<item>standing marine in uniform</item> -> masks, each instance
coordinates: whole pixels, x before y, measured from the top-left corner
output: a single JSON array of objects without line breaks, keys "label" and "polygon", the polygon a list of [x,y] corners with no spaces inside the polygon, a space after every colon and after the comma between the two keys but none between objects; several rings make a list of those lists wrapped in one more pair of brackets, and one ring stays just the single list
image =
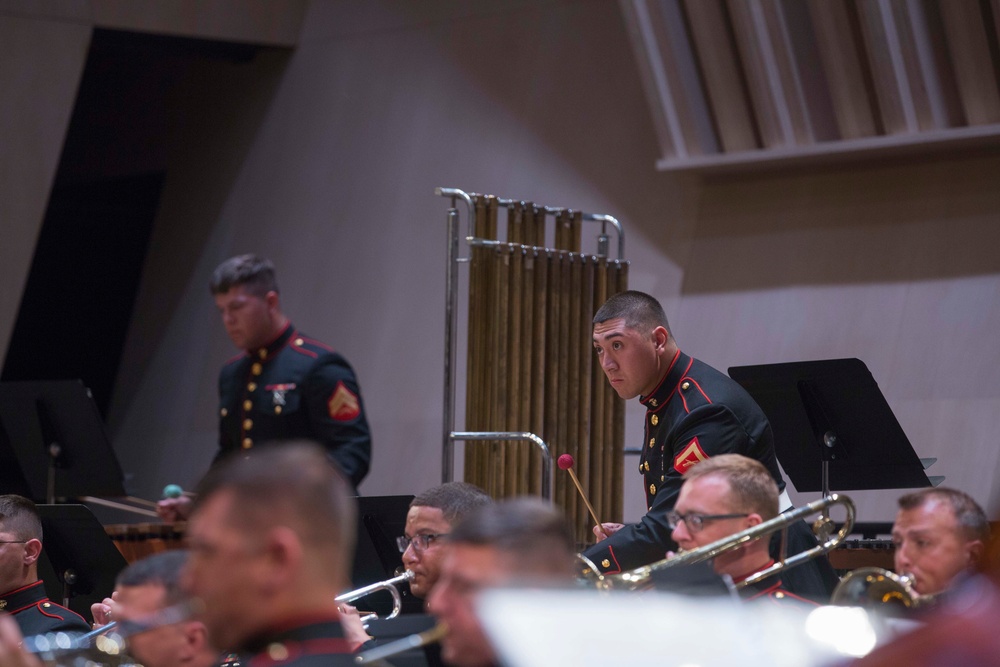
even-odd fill
[{"label": "standing marine in uniform", "polygon": [[[212,464],[235,452],[247,452],[257,443],[280,440],[307,439],[321,443],[331,460],[356,489],[368,472],[371,454],[370,433],[357,380],[348,362],[329,347],[298,331],[282,311],[274,267],[270,261],[253,255],[242,255],[228,259],[216,268],[211,279],[210,288],[227,334],[242,353],[227,362],[219,376],[220,420],[219,449]],[[160,500],[158,511],[165,520],[185,518],[190,508],[189,498]]]},{"label": "standing marine in uniform", "polygon": [[[594,315],[593,343],[599,362],[615,392],[625,400],[637,397],[646,408],[643,445],[639,465],[646,493],[647,513],[638,523],[627,525],[606,523],[594,528],[601,541],[583,553],[604,572],[613,574],[664,559],[666,551],[674,549],[667,512],[675,506],[685,472],[695,464],[717,454],[737,453],[760,461],[773,477],[781,492],[780,511],[791,508],[775,455],[771,428],[763,412],[741,386],[723,373],[681,352],[672,334],[663,307],[652,297],[639,291],[628,291],[612,296]],[[798,589],[819,598],[830,594],[837,578],[827,561],[819,559],[796,570],[794,577],[813,579],[812,586],[803,581]],[[804,522],[797,522],[789,532],[788,552],[793,554],[815,545],[815,540]]]}]

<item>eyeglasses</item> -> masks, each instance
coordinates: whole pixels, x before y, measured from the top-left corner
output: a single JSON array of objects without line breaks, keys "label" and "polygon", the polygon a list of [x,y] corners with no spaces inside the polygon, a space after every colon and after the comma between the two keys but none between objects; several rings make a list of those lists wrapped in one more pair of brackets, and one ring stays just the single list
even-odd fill
[{"label": "eyeglasses", "polygon": [[738,513],[709,515],[696,513],[691,513],[683,514],[673,510],[667,512],[666,516],[669,527],[674,531],[682,520],[692,534],[699,532],[703,529],[706,522],[715,520],[748,517],[749,513]]},{"label": "eyeglasses", "polygon": [[428,548],[432,542],[448,535],[446,534],[419,534],[411,538],[404,536],[400,536],[396,538],[396,542],[399,549],[400,553],[404,553],[411,544],[416,552],[422,552]]}]

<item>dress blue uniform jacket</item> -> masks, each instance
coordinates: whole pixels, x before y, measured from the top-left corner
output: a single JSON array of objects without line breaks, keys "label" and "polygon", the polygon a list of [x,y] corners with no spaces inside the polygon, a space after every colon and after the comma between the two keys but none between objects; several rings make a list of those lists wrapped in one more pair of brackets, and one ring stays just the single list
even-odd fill
[{"label": "dress blue uniform jacket", "polygon": [[48,599],[42,580],[0,595],[0,610],[12,614],[17,622],[24,636],[31,636],[57,632],[80,633],[89,632],[91,628],[85,619],[75,612]]},{"label": "dress blue uniform jacket", "polygon": [[[615,534],[583,552],[603,573],[614,574],[665,559],[666,551],[676,549],[666,515],[675,505],[685,472],[696,463],[712,456],[729,453],[740,454],[760,461],[773,476],[781,492],[785,486],[776,459],[771,428],[763,412],[748,393],[731,378],[709,366],[678,351],[660,384],[647,396],[639,397],[646,409],[644,437],[639,467],[646,493],[647,513],[638,523],[627,525]],[[824,557],[787,571],[784,579],[795,582],[796,592],[818,599],[828,597],[836,583],[836,575]],[[808,526],[800,520],[790,527],[787,552],[792,555],[817,544]],[[776,534],[772,541],[772,554],[777,551],[781,537]]]},{"label": "dress blue uniform jacket", "polygon": [[368,472],[371,454],[370,433],[358,384],[352,369],[344,358],[325,345],[307,337],[289,323],[279,336],[267,346],[238,355],[224,366],[219,376],[220,424],[219,450],[215,462],[234,452],[250,450],[254,445],[267,441],[298,439],[311,439],[324,446],[330,458],[356,487]]},{"label": "dress blue uniform jacket", "polygon": [[253,638],[240,648],[239,654],[249,657],[244,664],[253,667],[335,667],[339,665],[354,665],[354,658],[348,641],[344,637],[338,617],[334,616],[327,618],[311,618],[293,619]]},{"label": "dress blue uniform jacket", "polygon": [[666,515],[675,505],[685,471],[697,462],[718,454],[738,453],[760,461],[773,476],[781,491],[784,487],[774,452],[771,428],[764,414],[745,390],[732,379],[707,365],[678,351],[660,384],[647,396],[639,397],[646,408],[644,438],[639,467],[646,493],[647,513],[637,524],[631,524],[584,552],[603,572],[612,573],[628,570],[664,559],[667,550],[675,549]]}]

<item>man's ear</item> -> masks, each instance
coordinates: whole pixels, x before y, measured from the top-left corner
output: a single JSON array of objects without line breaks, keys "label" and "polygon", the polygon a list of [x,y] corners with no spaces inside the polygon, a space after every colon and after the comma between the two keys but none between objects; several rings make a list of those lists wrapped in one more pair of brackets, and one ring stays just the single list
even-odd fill
[{"label": "man's ear", "polygon": [[750,513],[746,518],[747,523],[749,527],[757,526],[763,522],[761,515],[754,513]]},{"label": "man's ear", "polygon": [[982,541],[978,540],[966,542],[966,546],[968,561],[968,565],[971,567],[976,567],[981,564],[985,550],[985,546]]},{"label": "man's ear", "polygon": [[277,292],[272,289],[265,294],[264,299],[267,305],[270,310],[275,310],[280,308],[280,298]]},{"label": "man's ear", "polygon": [[24,565],[30,565],[36,562],[40,555],[42,548],[41,541],[35,538],[32,538],[25,543],[25,548]]},{"label": "man's ear", "polygon": [[268,572],[267,579],[263,585],[275,588],[286,587],[290,579],[299,568],[303,557],[303,549],[301,541],[295,531],[287,527],[279,526],[269,531],[265,545],[266,565]]},{"label": "man's ear", "polygon": [[666,347],[666,346],[670,339],[670,333],[662,326],[657,326],[652,333],[654,345],[658,351]]},{"label": "man's ear", "polygon": [[210,650],[208,642],[207,630],[204,624],[199,621],[186,621],[183,627],[183,634],[184,642],[183,655],[178,658],[190,660],[201,652]]}]

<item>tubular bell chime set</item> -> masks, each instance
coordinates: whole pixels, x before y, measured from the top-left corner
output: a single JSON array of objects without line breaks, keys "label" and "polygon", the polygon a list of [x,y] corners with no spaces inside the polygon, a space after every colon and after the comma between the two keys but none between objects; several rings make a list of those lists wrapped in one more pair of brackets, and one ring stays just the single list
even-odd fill
[{"label": "tubular bell chime set", "polygon": [[[464,480],[482,487],[494,498],[539,494],[567,511],[579,542],[590,540],[592,520],[567,475],[552,476],[552,457],[568,452],[574,457],[577,476],[602,521],[621,521],[624,423],[624,403],[610,387],[596,359],[591,342],[592,316],[609,296],[627,288],[628,263],[622,260],[624,240],[622,227],[614,217],[465,192],[451,188],[438,188],[435,193],[452,199],[448,217],[448,263],[446,304],[443,481],[454,479],[454,442],[466,442]],[[455,363],[457,351],[459,265],[468,264],[468,290],[465,431],[455,431]],[[600,224],[596,254],[580,253],[584,222]],[[464,202],[468,217],[467,256],[460,256],[459,200]],[[618,234],[618,258],[608,258],[609,226]],[[545,247],[546,219],[555,221],[554,248]],[[500,209],[507,209],[506,240],[497,239]]]}]

